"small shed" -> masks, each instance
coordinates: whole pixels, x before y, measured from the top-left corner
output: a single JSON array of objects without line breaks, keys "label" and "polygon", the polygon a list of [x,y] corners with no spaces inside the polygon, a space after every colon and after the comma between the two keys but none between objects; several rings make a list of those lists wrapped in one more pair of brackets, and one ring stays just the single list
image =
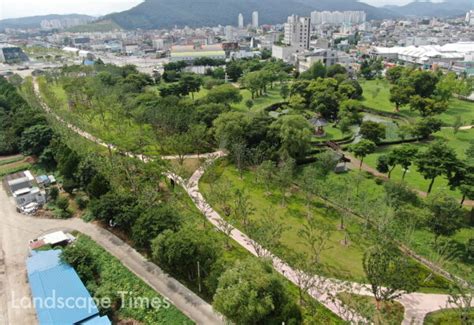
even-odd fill
[{"label": "small shed", "polygon": [[38,184],[39,185],[48,186],[50,183],[50,178],[49,180],[48,176],[44,175],[39,175],[41,176],[36,177],[36,181]]}]

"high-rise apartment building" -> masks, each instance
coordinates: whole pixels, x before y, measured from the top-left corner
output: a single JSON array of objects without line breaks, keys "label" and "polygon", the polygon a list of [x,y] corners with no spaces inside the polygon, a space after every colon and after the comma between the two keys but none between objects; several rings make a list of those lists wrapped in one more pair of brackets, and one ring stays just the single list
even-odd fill
[{"label": "high-rise apartment building", "polygon": [[474,10],[470,10],[466,15],[466,20],[467,24],[471,25],[472,27],[474,24]]},{"label": "high-rise apartment building", "polygon": [[244,18],[242,13],[241,12],[238,16],[238,26],[240,29],[244,28]]},{"label": "high-rise apartment building", "polygon": [[252,14],[252,27],[254,28],[258,28],[259,24],[259,16],[258,11],[254,11]]},{"label": "high-rise apartment building", "polygon": [[311,19],[308,17],[300,17],[296,15],[293,15],[288,17],[287,23],[285,23],[284,28],[284,43],[289,46],[301,48],[305,49],[309,49],[310,36],[311,24]]},{"label": "high-rise apartment building", "polygon": [[332,25],[353,24],[363,24],[366,20],[366,13],[363,11],[332,11],[334,12],[328,11],[313,11],[311,14],[311,21],[313,25],[328,24]]}]

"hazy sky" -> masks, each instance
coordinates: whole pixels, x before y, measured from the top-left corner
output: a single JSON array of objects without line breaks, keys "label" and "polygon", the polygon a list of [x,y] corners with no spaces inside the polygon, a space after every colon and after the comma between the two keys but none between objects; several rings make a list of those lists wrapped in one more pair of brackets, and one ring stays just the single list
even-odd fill
[{"label": "hazy sky", "polygon": [[[19,17],[50,14],[59,14],[78,13],[98,16],[113,12],[125,10],[134,6],[143,0],[0,0],[0,19]],[[361,0],[372,5],[381,6],[388,4],[405,4],[411,2],[411,0]]]}]

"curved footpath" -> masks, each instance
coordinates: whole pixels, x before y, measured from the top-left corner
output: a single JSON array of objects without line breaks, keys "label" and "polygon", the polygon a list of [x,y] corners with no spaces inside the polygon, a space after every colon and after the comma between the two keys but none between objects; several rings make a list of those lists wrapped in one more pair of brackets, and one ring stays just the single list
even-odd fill
[{"label": "curved footpath", "polygon": [[[317,276],[313,278],[317,284],[309,294],[341,318],[352,323],[368,323],[364,318],[343,306],[336,296],[340,292],[351,292],[357,294],[373,296],[367,285],[357,283],[343,282],[339,280]],[[427,313],[449,307],[449,295],[439,294],[412,293],[403,295],[398,301],[405,307],[403,325],[414,324],[422,324]],[[205,171],[204,165],[191,176],[188,182],[174,174],[168,173],[168,177],[172,178],[184,188],[197,207],[216,228],[221,231],[226,222],[205,200],[199,189],[199,182]],[[298,281],[302,273],[292,268],[280,259],[264,249],[258,250],[271,258],[275,269],[289,280],[299,286]],[[116,148],[66,122],[54,113],[40,100],[43,109],[52,115],[59,121],[78,134],[98,144],[115,150]],[[254,247],[260,247],[246,235],[239,230],[234,228],[229,236],[253,255],[257,255]],[[222,150],[217,152],[200,155],[200,157],[207,158],[209,163],[226,155]],[[128,156],[136,158],[145,162],[150,161],[148,157],[131,153],[124,153]],[[36,95],[41,98],[38,85],[35,79],[34,86]],[[177,156],[168,156],[163,159],[177,159]],[[197,154],[185,157],[197,158]]]},{"label": "curved footpath", "polygon": [[163,296],[168,298],[175,307],[181,311],[192,320],[199,324],[224,324],[223,317],[215,312],[211,306],[175,279],[169,276],[154,264],[148,261],[129,245],[110,232],[92,223],[85,223],[82,219],[74,218],[65,220],[36,218],[19,214],[12,199],[8,197],[4,189],[0,187],[0,252],[4,251],[5,274],[0,273],[0,283],[4,282],[0,292],[0,312],[2,299],[7,302],[6,307],[7,312],[0,315],[0,324],[37,324],[35,309],[31,308],[15,308],[22,299],[30,299],[30,290],[26,275],[26,259],[28,255],[28,241],[41,235],[56,230],[76,230],[91,237],[94,241],[119,260],[134,274]]}]

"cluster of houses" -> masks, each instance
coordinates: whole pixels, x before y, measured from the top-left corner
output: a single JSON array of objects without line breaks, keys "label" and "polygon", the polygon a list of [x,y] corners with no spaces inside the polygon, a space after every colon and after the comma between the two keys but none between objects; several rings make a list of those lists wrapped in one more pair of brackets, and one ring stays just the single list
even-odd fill
[{"label": "cluster of houses", "polygon": [[52,184],[56,183],[55,177],[51,175],[50,176],[42,175],[35,178],[29,170],[8,175],[4,179],[4,185],[5,187],[15,200],[18,210],[24,213],[29,214],[35,213],[37,209],[47,202],[47,197],[45,188]]}]

